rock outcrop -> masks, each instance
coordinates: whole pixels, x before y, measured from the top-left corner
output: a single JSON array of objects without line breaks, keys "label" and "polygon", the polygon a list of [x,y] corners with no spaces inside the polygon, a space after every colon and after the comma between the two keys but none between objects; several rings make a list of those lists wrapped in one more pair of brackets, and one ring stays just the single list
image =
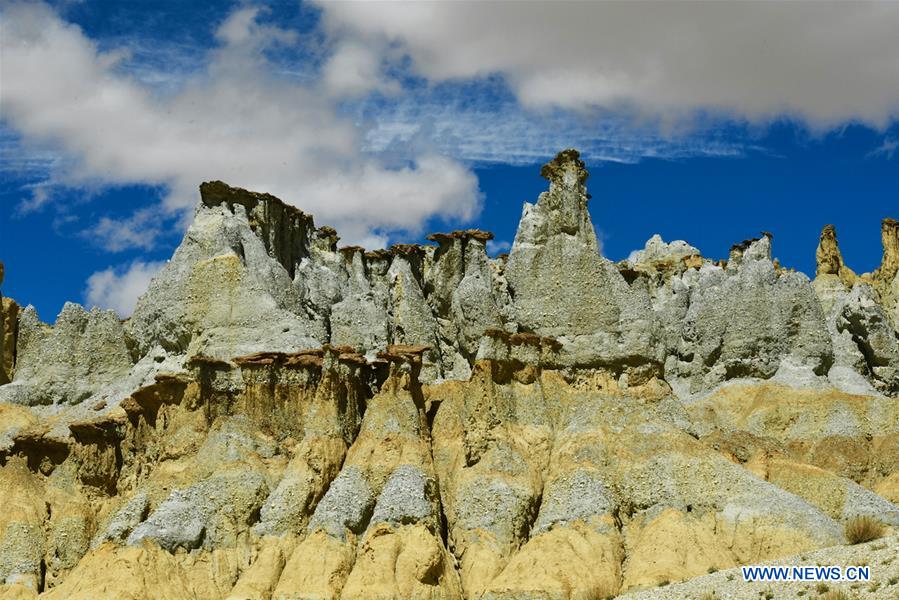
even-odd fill
[{"label": "rock outcrop", "polygon": [[182,243],[124,323],[110,312],[67,304],[53,326],[41,323],[34,309],[3,302],[2,337],[0,408],[0,598],[384,599],[589,599],[645,590],[741,565],[844,545],[843,524],[860,514],[880,521],[889,533],[899,530],[899,339],[896,327],[899,240],[895,221],[884,221],[884,262],[875,273],[856,275],[844,264],[832,225],[821,232],[815,281],[773,260],[770,233],[734,246],[726,260],[712,261],[686,242],[651,238],[643,249],[616,264],[601,256],[588,208],[587,171],[577,152],[568,149],[542,169],[550,189],[525,207],[510,255],[490,259],[485,249],[491,233],[473,229],[430,235],[431,245],[401,244],[377,251],[338,246],[338,233],[276,198],[215,182],[203,184],[195,218]]},{"label": "rock outcrop", "polygon": [[555,338],[563,344],[565,362],[574,366],[606,366],[618,371],[639,369],[660,370],[664,355],[658,341],[658,327],[652,312],[648,294],[644,288],[630,287],[612,263],[599,255],[597,239],[587,208],[586,171],[576,151],[564,151],[544,167],[541,173],[550,183],[549,191],[542,194],[535,205],[526,203],[505,270],[518,329]]},{"label": "rock outcrop", "polygon": [[[0,385],[8,383],[13,379],[15,366],[16,344],[18,330],[19,306],[12,298],[4,297],[0,292]],[[4,265],[0,261],[0,285],[2,285],[4,276]]]},{"label": "rock outcrop", "polygon": [[858,277],[843,264],[836,242],[836,231],[830,224],[823,229],[817,254],[818,272],[814,285],[826,319],[834,350],[834,363],[829,377],[847,391],[868,391],[873,387],[883,392],[895,394],[899,389],[899,376],[895,362],[899,355],[899,338],[896,327],[896,320],[890,311],[894,310],[892,290],[896,276],[895,272],[890,276],[892,257],[892,236],[891,219],[885,219],[883,227],[884,258],[881,267],[872,274],[864,274]]},{"label": "rock outcrop", "polygon": [[41,323],[33,306],[26,307],[19,317],[16,344],[16,360],[15,381],[4,388],[11,401],[29,405],[64,404],[80,403],[104,386],[126,378],[133,365],[132,357],[126,342],[124,328],[114,311],[94,308],[89,313],[79,305],[67,302],[52,328]]},{"label": "rock outcrop", "polygon": [[883,256],[881,265],[874,273],[874,278],[882,281],[891,283],[899,272],[899,221],[891,218],[885,218],[882,223],[882,236]]},{"label": "rock outcrop", "polygon": [[659,291],[656,305],[661,312],[672,311],[663,318],[667,324],[674,324],[676,334],[668,338],[674,342],[666,361],[666,378],[671,385],[690,393],[707,390],[729,379],[745,377],[771,378],[784,366],[795,366],[810,373],[826,375],[832,363],[832,348],[821,308],[810,281],[801,273],[778,270],[771,258],[771,237],[764,235],[733,247],[725,267],[704,263],[701,268],[687,270]]},{"label": "rock outcrop", "polygon": [[20,307],[12,298],[0,296],[0,379],[6,384],[14,378],[15,369]]},{"label": "rock outcrop", "polygon": [[894,329],[899,329],[899,221],[887,217],[882,223],[882,236],[883,256],[881,264],[871,276],[880,295],[881,301]]},{"label": "rock outcrop", "polygon": [[837,240],[835,227],[827,224],[822,230],[816,253],[816,279],[830,275],[837,276],[843,285],[851,288],[855,281],[856,277],[855,273],[844,264]]},{"label": "rock outcrop", "polygon": [[271,196],[230,188],[219,182],[201,185],[201,203],[182,243],[139,301],[128,324],[129,335],[139,355],[144,356],[157,345],[168,352],[226,358],[261,351],[286,351],[317,346],[326,341],[326,328],[322,318],[312,310],[306,291],[293,278],[313,239],[321,237],[323,232],[315,229],[311,217]]}]

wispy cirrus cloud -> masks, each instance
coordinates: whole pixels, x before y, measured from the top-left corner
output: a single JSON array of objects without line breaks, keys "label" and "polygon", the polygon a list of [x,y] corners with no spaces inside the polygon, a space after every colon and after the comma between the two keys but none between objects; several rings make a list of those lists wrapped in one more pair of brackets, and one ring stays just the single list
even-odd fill
[{"label": "wispy cirrus cloud", "polygon": [[0,173],[6,180],[18,179],[30,182],[42,180],[59,164],[62,158],[59,153],[45,147],[37,147],[27,144],[18,133],[0,123]]},{"label": "wispy cirrus cloud", "polygon": [[873,157],[882,157],[891,160],[899,149],[899,139],[887,137],[880,146],[869,152],[866,156],[870,158]]},{"label": "wispy cirrus cloud", "polygon": [[385,153],[395,146],[410,147],[419,142],[455,158],[476,163],[496,163],[523,165],[543,162],[563,148],[577,147],[589,163],[608,162],[635,163],[645,158],[677,159],[701,156],[736,157],[760,149],[749,136],[724,134],[716,128],[717,123],[704,123],[696,119],[679,131],[669,131],[655,123],[642,122],[629,116],[598,110],[577,113],[556,109],[529,110],[510,99],[502,83],[486,81],[460,88],[417,90],[387,102],[377,97],[359,102],[354,106],[359,120],[367,123],[364,148],[370,152]]}]

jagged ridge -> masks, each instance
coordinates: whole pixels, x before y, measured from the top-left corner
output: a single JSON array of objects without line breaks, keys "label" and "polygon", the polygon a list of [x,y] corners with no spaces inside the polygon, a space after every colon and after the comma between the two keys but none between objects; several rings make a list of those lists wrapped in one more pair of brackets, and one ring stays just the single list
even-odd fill
[{"label": "jagged ridge", "polygon": [[859,513],[899,526],[899,341],[896,310],[899,243],[895,221],[884,221],[884,264],[872,274],[857,276],[844,266],[832,226],[822,231],[815,282],[772,261],[770,233],[734,246],[727,261],[712,262],[690,245],[653,238],[632,260],[614,264],[600,256],[587,207],[586,170],[576,151],[567,150],[542,169],[550,190],[526,205],[509,257],[488,258],[489,231],[471,230],[431,235],[436,246],[398,245],[382,252],[339,246],[336,232],[278,199],[214,182],[203,184],[195,219],[175,254],[124,324],[108,312],[67,305],[54,328],[41,324],[30,306],[17,318],[5,308],[4,370],[14,381],[0,388],[0,484],[12,509],[0,517],[0,579],[9,593],[92,598],[109,595],[221,598],[378,597],[466,598],[597,597],[842,542],[840,522]]}]

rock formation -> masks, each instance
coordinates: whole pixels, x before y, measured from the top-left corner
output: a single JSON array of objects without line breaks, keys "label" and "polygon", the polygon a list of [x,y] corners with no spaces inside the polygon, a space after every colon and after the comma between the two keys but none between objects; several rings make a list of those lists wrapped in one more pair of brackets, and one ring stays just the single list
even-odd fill
[{"label": "rock formation", "polygon": [[735,245],[726,260],[712,261],[685,242],[651,238],[643,249],[616,264],[601,256],[588,210],[587,171],[576,150],[565,150],[542,169],[550,189],[525,207],[509,256],[488,257],[490,233],[475,229],[430,235],[430,245],[397,245],[383,251],[339,246],[337,232],[277,198],[213,182],[202,184],[195,217],[180,246],[123,323],[111,312],[67,304],[52,327],[5,298],[0,323],[0,598],[160,598],[241,599],[360,598],[599,599],[739,566],[844,544],[843,523],[859,514],[874,517],[891,530],[899,529],[899,226],[883,221],[884,263],[875,273],[856,275],[843,263],[833,225],[822,230],[815,281],[777,264],[770,233]]},{"label": "rock formation", "polygon": [[[5,298],[0,292],[0,385],[10,382],[14,376],[16,345],[18,330],[19,306],[12,298]],[[2,285],[4,276],[4,265],[0,261],[0,285]]]},{"label": "rock formation", "polygon": [[826,225],[822,230],[816,254],[816,278],[829,275],[834,275],[838,277],[843,285],[851,288],[856,278],[855,273],[844,264],[838,244],[834,225]]},{"label": "rock formation", "polygon": [[659,370],[663,355],[658,340],[658,329],[646,290],[638,286],[630,287],[612,263],[599,255],[597,239],[587,208],[586,171],[576,151],[564,151],[544,167],[541,173],[550,183],[549,191],[542,194],[535,205],[525,204],[505,271],[518,329],[556,338],[564,345],[563,362],[576,366],[602,366],[624,371]]},{"label": "rock formation", "polygon": [[882,223],[882,234],[883,256],[880,267],[872,275],[876,288],[880,295],[880,298],[894,329],[899,329],[899,221],[887,217]]},{"label": "rock formation", "polygon": [[818,272],[814,286],[825,313],[834,351],[834,363],[830,370],[830,379],[839,382],[846,391],[867,391],[872,386],[887,393],[895,394],[899,389],[899,373],[896,361],[899,357],[899,337],[896,332],[896,295],[893,290],[899,290],[899,277],[891,266],[893,262],[895,221],[886,218],[883,223],[883,237],[884,257],[881,267],[873,273],[858,277],[844,265],[836,241],[836,232],[832,225],[826,226],[822,232],[817,254]]},{"label": "rock formation", "polygon": [[875,278],[885,282],[892,282],[899,271],[899,221],[891,218],[885,218],[882,223],[882,234],[883,256],[882,262],[879,268],[874,273]]},{"label": "rock formation", "polygon": [[201,185],[201,203],[181,245],[139,301],[128,324],[129,333],[139,358],[145,356],[157,347],[171,354],[186,353],[226,358],[263,350],[273,351],[312,347],[326,341],[326,328],[321,315],[315,313],[302,282],[294,277],[304,258],[308,260],[314,244],[328,243],[327,231],[315,229],[311,217],[271,196],[232,189],[219,182]]}]

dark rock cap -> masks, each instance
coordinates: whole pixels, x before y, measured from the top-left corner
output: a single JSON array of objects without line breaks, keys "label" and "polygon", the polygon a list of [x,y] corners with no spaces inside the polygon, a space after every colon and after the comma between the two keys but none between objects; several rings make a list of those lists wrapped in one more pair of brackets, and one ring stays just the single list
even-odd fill
[{"label": "dark rock cap", "polygon": [[244,206],[248,213],[254,209],[260,204],[266,204],[276,206],[286,211],[293,217],[307,222],[311,225],[314,221],[312,216],[272,195],[267,193],[254,192],[238,187],[233,187],[221,181],[216,180],[200,183],[200,193],[202,205],[213,207],[224,204],[233,210],[233,206],[237,204]]},{"label": "dark rock cap", "polygon": [[562,183],[564,173],[569,170],[575,170],[577,173],[577,183],[584,184],[588,178],[589,174],[585,167],[585,163],[580,159],[580,155],[578,151],[574,149],[567,149],[558,153],[554,159],[544,165],[541,169],[541,176],[554,183]]},{"label": "dark rock cap", "polygon": [[458,239],[464,240],[469,239],[473,239],[484,242],[494,239],[494,233],[478,229],[467,229],[465,230],[458,230],[448,233],[433,233],[428,235],[426,239],[439,243],[443,243]]}]

